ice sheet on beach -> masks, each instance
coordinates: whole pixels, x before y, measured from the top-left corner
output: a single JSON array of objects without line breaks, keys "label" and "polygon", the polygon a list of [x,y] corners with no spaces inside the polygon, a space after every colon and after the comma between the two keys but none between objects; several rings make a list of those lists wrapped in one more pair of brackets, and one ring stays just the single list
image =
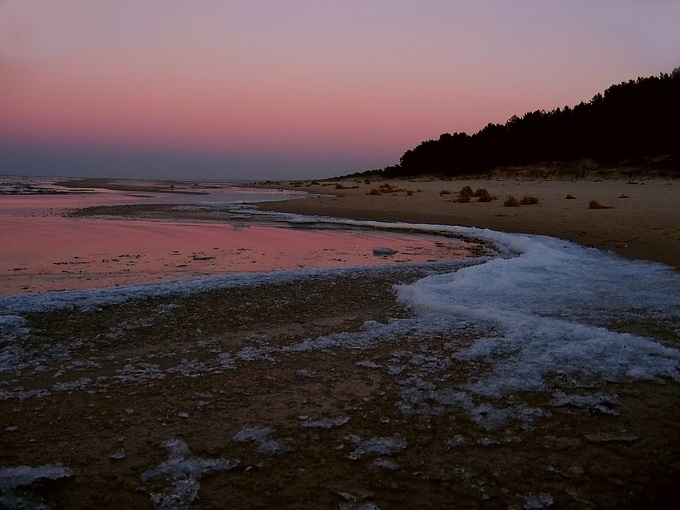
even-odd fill
[{"label": "ice sheet on beach", "polygon": [[[198,370],[238,369],[238,365],[314,351],[338,349],[369,349],[378,344],[384,345],[399,338],[424,339],[439,335],[455,339],[458,333],[474,331],[475,341],[462,346],[451,340],[440,351],[395,353],[388,364],[373,362],[368,354],[361,363],[372,370],[381,370],[399,379],[401,387],[399,409],[405,414],[440,414],[450,409],[463,409],[483,428],[490,429],[512,420],[526,423],[547,413],[518,398],[511,402],[497,398],[524,391],[555,393],[555,379],[567,393],[559,394],[561,402],[581,405],[577,389],[601,381],[680,380],[680,351],[673,344],[680,336],[680,275],[665,265],[625,260],[614,255],[549,237],[501,233],[487,230],[437,225],[393,224],[285,215],[285,221],[322,223],[411,230],[470,237],[494,244],[501,255],[450,266],[445,272],[425,277],[411,284],[396,287],[398,299],[413,311],[413,316],[384,323],[367,321],[361,331],[315,336],[286,346],[246,346],[237,352],[221,353],[213,366],[191,366],[191,375]],[[188,294],[213,289],[296,281],[367,269],[350,268],[259,273],[99,290],[18,296],[0,299],[5,364],[27,362],[21,350],[21,339],[26,333],[22,314],[32,311],[75,307],[88,308],[154,295]],[[444,377],[452,364],[474,362],[477,367],[463,382],[449,383]],[[616,402],[616,398],[605,395],[591,405],[610,409]],[[126,376],[135,376],[140,370],[134,366]],[[186,364],[176,374],[188,374]],[[220,360],[228,360],[228,367],[220,367]],[[72,382],[63,387],[75,388]]]}]

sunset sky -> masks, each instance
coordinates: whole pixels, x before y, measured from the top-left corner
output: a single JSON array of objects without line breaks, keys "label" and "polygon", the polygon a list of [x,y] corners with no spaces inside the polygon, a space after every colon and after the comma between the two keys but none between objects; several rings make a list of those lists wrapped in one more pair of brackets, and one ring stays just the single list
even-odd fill
[{"label": "sunset sky", "polygon": [[445,132],[476,132],[489,122],[502,123],[515,114],[576,104],[621,81],[672,71],[680,62],[680,0],[549,1],[545,0],[344,0],[340,1],[176,0],[0,0],[0,174],[69,175],[211,179],[287,179],[332,176],[396,164],[404,151]]}]

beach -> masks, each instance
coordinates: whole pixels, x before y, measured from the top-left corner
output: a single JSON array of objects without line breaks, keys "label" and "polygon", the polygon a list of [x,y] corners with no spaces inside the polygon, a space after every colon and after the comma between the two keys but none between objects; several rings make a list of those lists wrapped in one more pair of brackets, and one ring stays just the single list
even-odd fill
[{"label": "beach", "polygon": [[[82,250],[93,243],[62,243],[59,257],[46,258],[41,281],[68,286],[60,293],[21,288],[22,271],[5,271],[6,280],[21,290],[0,296],[0,504],[10,507],[49,505],[58,508],[452,508],[668,508],[677,505],[680,459],[677,403],[680,392],[680,281],[677,269],[678,181],[562,181],[498,180],[346,181],[337,182],[261,183],[255,188],[303,190],[319,196],[254,204],[193,206],[190,199],[161,197],[152,204],[116,200],[93,207],[91,199],[57,215],[28,218],[33,233],[71,232],[75,238],[107,231],[119,261]],[[185,183],[117,182],[115,193],[147,194],[193,188]],[[496,200],[455,203],[463,187],[488,190]],[[536,205],[503,206],[508,195],[537,197]],[[591,199],[612,209],[589,209]],[[115,238],[142,241],[123,246]],[[267,239],[277,249],[267,256]]]},{"label": "beach", "polygon": [[[470,226],[501,231],[547,235],[608,251],[612,251],[624,257],[662,262],[678,268],[680,263],[680,181],[673,179],[601,179],[595,178],[573,180],[506,177],[502,178],[441,180],[436,178],[424,179],[367,179],[344,179],[337,183],[309,181],[292,184],[260,183],[262,187],[302,190],[321,195],[313,199],[283,201],[259,206],[267,210],[351,218],[356,219]],[[468,185],[472,190],[485,189],[496,199],[481,203],[474,196],[469,203],[457,203],[458,193]],[[504,203],[511,194],[519,201],[525,196],[535,197],[539,202],[534,205],[505,207]],[[590,201],[597,201],[604,208],[590,209]],[[378,190],[379,194],[370,195],[372,189]]]}]

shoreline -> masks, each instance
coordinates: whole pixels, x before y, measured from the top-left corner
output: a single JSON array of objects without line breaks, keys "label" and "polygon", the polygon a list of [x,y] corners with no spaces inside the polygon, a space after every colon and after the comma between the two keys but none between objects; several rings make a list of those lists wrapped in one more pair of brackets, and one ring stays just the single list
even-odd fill
[{"label": "shoreline", "polygon": [[[673,179],[633,180],[517,180],[504,179],[417,180],[372,180],[346,179],[331,183],[308,181],[293,183],[258,182],[255,187],[304,191],[318,196],[256,204],[260,210],[308,215],[331,216],[351,219],[453,225],[490,229],[506,232],[545,235],[571,241],[581,245],[614,252],[626,258],[660,262],[680,270],[680,182]],[[488,202],[479,202],[474,196],[469,203],[458,203],[459,191],[466,186],[473,190],[486,189],[494,199]],[[510,194],[519,200],[526,196],[537,198],[538,204],[508,207],[503,204]],[[589,208],[590,201],[596,201],[602,208]]]},{"label": "shoreline", "polygon": [[[80,293],[0,298],[0,334],[5,342],[0,362],[0,477],[26,472],[27,485],[10,484],[1,496],[61,508],[147,508],[159,500],[190,504],[196,494],[205,505],[244,508],[401,508],[417,505],[433,507],[677,507],[678,453],[679,274],[643,264],[632,264],[594,251],[564,246],[559,240],[544,238],[524,242],[526,257],[495,258],[488,264],[471,264],[459,280],[426,268],[296,273],[292,278],[243,277],[241,282],[170,289],[132,295],[130,287],[104,293],[101,300]],[[439,195],[442,185],[458,191],[462,182],[395,183],[406,190],[374,195],[346,180],[341,186],[313,184],[325,196],[290,202],[290,207],[315,206],[321,214],[353,213],[351,208],[366,199],[373,208],[357,209],[354,214],[401,215],[410,220],[443,217],[454,221],[451,208],[501,219],[489,211],[503,211],[502,200],[456,204],[457,193]],[[95,209],[102,214],[136,215],[156,218],[149,231],[156,231],[172,207],[119,205]],[[191,264],[209,264],[216,244],[195,233],[180,254]],[[225,227],[202,216],[188,220],[183,208],[173,218],[200,229]],[[532,214],[556,208],[541,203],[514,209]],[[645,183],[628,200],[664,189]],[[540,200],[550,201],[546,183],[536,183]],[[125,258],[118,261],[128,270],[145,260]],[[97,219],[108,234],[115,224],[109,217]],[[499,196],[503,188],[488,180],[485,187]],[[480,237],[508,239],[506,235],[478,231]],[[78,269],[91,259],[69,258]],[[302,243],[294,241],[289,248],[300,252]],[[522,182],[516,195],[529,192]]]}]

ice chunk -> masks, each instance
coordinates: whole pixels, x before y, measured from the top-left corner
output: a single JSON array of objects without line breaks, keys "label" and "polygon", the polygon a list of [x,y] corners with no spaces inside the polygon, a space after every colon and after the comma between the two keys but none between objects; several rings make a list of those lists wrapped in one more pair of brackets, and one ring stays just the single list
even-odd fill
[{"label": "ice chunk", "polygon": [[19,487],[31,485],[37,481],[44,479],[53,480],[73,476],[73,471],[58,464],[48,464],[39,467],[21,466],[4,468],[0,468],[0,491],[5,491]]},{"label": "ice chunk", "polygon": [[374,248],[373,249],[373,254],[377,256],[388,256],[396,254],[398,251],[394,249],[386,247],[376,247]]},{"label": "ice chunk", "polygon": [[10,509],[49,508],[42,500],[38,494],[26,489],[33,484],[42,480],[56,480],[71,477],[74,473],[69,469],[57,464],[48,464],[39,467],[21,466],[14,467],[0,468],[0,507]]},{"label": "ice chunk", "polygon": [[301,426],[308,428],[330,428],[344,425],[351,419],[347,416],[340,416],[335,418],[327,418],[316,420],[302,420]]},{"label": "ice chunk", "polygon": [[258,451],[267,454],[272,455],[283,452],[288,450],[288,446],[281,442],[270,438],[274,434],[274,430],[269,428],[244,428],[234,435],[232,440],[238,442],[253,442],[258,444]]},{"label": "ice chunk", "polygon": [[366,454],[375,455],[384,455],[388,456],[403,451],[409,445],[406,441],[398,437],[373,437],[362,441],[361,436],[354,435],[349,435],[344,437],[356,445],[356,449],[347,456],[351,460],[357,460]]},{"label": "ice chunk", "polygon": [[199,480],[205,474],[213,472],[229,470],[238,465],[238,461],[233,461],[226,459],[204,459],[191,456],[188,446],[182,441],[178,439],[171,439],[162,443],[169,455],[169,459],[142,474],[140,479],[147,484],[159,478],[165,482],[163,490],[151,490],[150,495],[154,507],[162,510],[184,508],[197,499],[200,486]]}]

